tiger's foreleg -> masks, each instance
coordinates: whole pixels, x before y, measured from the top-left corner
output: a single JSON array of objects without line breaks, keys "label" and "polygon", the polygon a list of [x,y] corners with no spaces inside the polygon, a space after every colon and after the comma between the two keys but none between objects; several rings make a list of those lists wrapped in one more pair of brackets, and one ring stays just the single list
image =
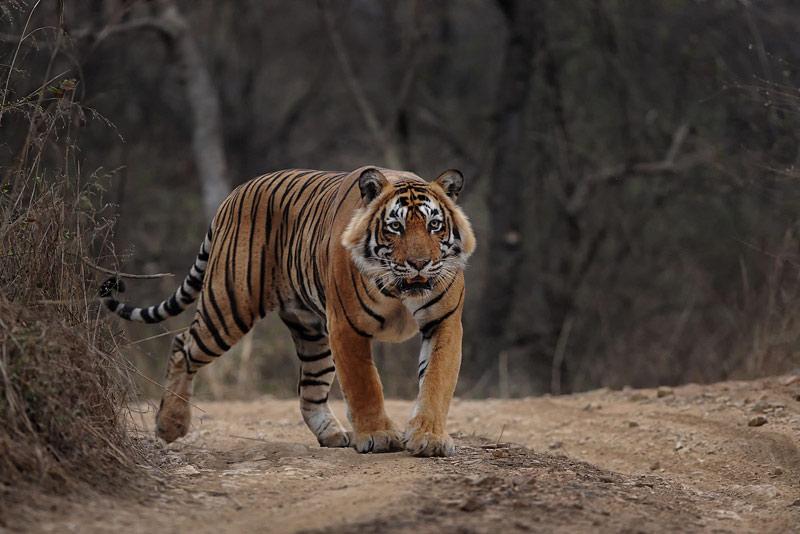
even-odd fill
[{"label": "tiger's foreleg", "polygon": [[431,332],[427,334],[423,331],[423,341],[420,355],[418,372],[419,380],[419,392],[412,416],[408,423],[404,436],[405,448],[415,456],[450,456],[456,451],[452,439],[445,430],[447,416],[456,385],[460,366],[462,339],[461,308],[443,321]]},{"label": "tiger's foreleg", "polygon": [[355,332],[345,320],[331,317],[329,321],[330,339],[333,356],[336,363],[342,389],[347,401],[351,421],[354,430],[351,444],[359,453],[399,451],[403,448],[401,434],[385,412],[382,385],[371,355],[370,339]]},{"label": "tiger's foreleg", "polygon": [[301,365],[298,391],[302,416],[308,427],[316,437],[322,447],[346,447],[350,445],[350,436],[333,413],[328,402],[329,392],[335,377],[336,369],[327,336],[320,321],[298,322],[299,316],[282,313],[281,317],[290,329]]}]

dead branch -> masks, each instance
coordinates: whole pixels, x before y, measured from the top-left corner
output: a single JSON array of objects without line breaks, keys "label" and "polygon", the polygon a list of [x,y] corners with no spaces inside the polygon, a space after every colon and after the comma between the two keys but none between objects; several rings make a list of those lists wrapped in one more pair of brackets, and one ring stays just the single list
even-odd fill
[{"label": "dead branch", "polygon": [[389,123],[386,128],[387,133],[395,130],[401,114],[406,106],[416,79],[417,71],[420,62],[421,54],[422,35],[418,32],[415,32],[410,44],[406,59],[402,64],[403,77],[399,86],[400,87],[393,111],[390,115]]},{"label": "dead branch", "polygon": [[481,168],[481,164],[472,154],[474,153],[456,133],[454,128],[449,127],[438,113],[429,107],[420,105],[414,108],[415,117],[425,126],[438,135],[442,140],[446,142],[459,158],[463,159],[467,164],[477,169]]},{"label": "dead branch", "polygon": [[308,107],[308,105],[318,93],[324,82],[325,69],[320,69],[311,82],[307,83],[302,91],[289,105],[287,110],[277,124],[273,128],[271,133],[266,133],[266,140],[259,141],[260,145],[270,151],[280,144],[286,142],[292,130],[303,113]]},{"label": "dead branch", "polygon": [[679,153],[688,136],[689,128],[688,123],[683,123],[674,132],[671,143],[663,159],[659,161],[618,164],[600,169],[598,172],[588,175],[578,183],[573,194],[568,199],[566,205],[567,212],[573,214],[582,210],[586,205],[589,194],[596,186],[605,183],[618,181],[631,175],[676,173],[707,161],[712,153],[708,150],[701,150],[678,158]]},{"label": "dead branch", "polygon": [[2,117],[4,112],[6,100],[9,93],[9,86],[10,80],[15,70],[15,66],[22,44],[30,35],[27,30],[33,16],[41,1],[42,0],[37,0],[31,9],[26,20],[22,33],[17,44],[8,70],[8,74],[6,78],[4,87],[0,96],[0,125],[2,122]]},{"label": "dead branch", "polygon": [[323,0],[319,3],[326,29],[348,88],[372,136],[379,144],[383,152],[386,165],[393,168],[402,168],[402,162],[396,146],[392,143],[387,130],[382,127],[375,110],[356,75],[342,36],[327,2]]},{"label": "dead branch", "polygon": [[89,267],[95,270],[121,278],[138,279],[153,279],[171,277],[176,276],[172,273],[139,274],[132,274],[104,268],[95,264],[85,257],[81,257],[82,262]]},{"label": "dead branch", "polygon": [[161,17],[169,27],[177,28],[178,32],[175,42],[186,80],[186,90],[193,120],[192,139],[192,146],[202,189],[205,211],[209,220],[213,217],[219,205],[229,192],[227,166],[222,135],[222,123],[219,99],[210,74],[197,44],[190,32],[187,22],[173,2],[167,1]]},{"label": "dead branch", "polygon": [[69,33],[71,37],[92,39],[95,47],[112,36],[130,31],[153,30],[166,37],[175,49],[185,81],[187,96],[193,121],[192,136],[192,148],[201,186],[205,213],[209,219],[213,218],[217,208],[230,191],[222,131],[221,106],[212,79],[196,41],[191,33],[188,23],[172,0],[161,0],[161,14],[155,17],[142,17],[129,21],[108,25],[98,32],[87,30],[77,30]]}]

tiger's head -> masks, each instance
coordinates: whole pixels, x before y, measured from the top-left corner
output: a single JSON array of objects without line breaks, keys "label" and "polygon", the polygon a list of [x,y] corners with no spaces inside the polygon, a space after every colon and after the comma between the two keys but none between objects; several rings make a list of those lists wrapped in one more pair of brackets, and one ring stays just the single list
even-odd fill
[{"label": "tiger's head", "polygon": [[378,168],[367,168],[361,172],[358,180],[363,206],[355,212],[342,237],[342,245],[349,250],[355,265],[383,291],[387,290],[411,297],[423,297],[436,287],[450,282],[457,273],[465,268],[467,259],[475,249],[475,238],[469,221],[456,202],[465,180],[458,170],[447,170],[432,182],[426,182],[414,175],[400,175],[390,179]]}]

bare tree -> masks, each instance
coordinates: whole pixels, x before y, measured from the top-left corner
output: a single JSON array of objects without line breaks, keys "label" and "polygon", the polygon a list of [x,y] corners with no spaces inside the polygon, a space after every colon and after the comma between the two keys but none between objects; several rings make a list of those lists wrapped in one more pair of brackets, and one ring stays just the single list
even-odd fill
[{"label": "bare tree", "polygon": [[159,16],[139,17],[128,21],[108,23],[101,31],[95,33],[87,30],[79,30],[71,32],[74,38],[91,38],[94,48],[113,35],[136,30],[151,30],[159,32],[172,47],[182,74],[192,119],[192,152],[201,187],[204,210],[209,221],[214,215],[218,206],[231,190],[222,132],[222,122],[219,98],[207,65],[186,19],[172,0],[161,0]]},{"label": "bare tree", "polygon": [[[354,65],[334,15],[326,0],[321,0],[319,4],[325,25],[325,29],[329,37],[349,91],[355,102],[370,134],[381,150],[385,164],[390,168],[400,169],[405,167],[402,155],[403,122],[407,112],[407,103],[412,91],[417,73],[417,68],[420,61],[420,51],[423,37],[419,32],[415,32],[398,70],[403,75],[386,119],[381,120],[374,104],[368,97],[355,71]],[[415,2],[413,11],[417,17],[420,12]]]},{"label": "bare tree", "polygon": [[534,58],[540,38],[540,21],[538,17],[542,10],[541,2],[525,0],[503,0],[498,3],[508,23],[508,35],[502,70],[498,84],[496,114],[492,144],[494,151],[490,172],[492,191],[488,197],[489,231],[484,241],[491,263],[490,274],[480,299],[481,322],[476,346],[479,360],[493,365],[494,360],[506,345],[507,324],[518,282],[523,258],[522,240],[526,211],[523,201],[523,190],[528,182],[525,172],[527,153],[523,142],[525,133],[524,112],[530,100],[531,83],[534,69]]}]

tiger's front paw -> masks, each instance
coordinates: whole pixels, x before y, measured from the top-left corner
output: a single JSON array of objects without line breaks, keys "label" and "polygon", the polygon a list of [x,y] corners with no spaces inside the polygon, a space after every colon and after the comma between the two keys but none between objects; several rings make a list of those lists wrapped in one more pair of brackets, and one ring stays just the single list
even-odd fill
[{"label": "tiger's front paw", "polygon": [[433,430],[432,425],[427,424],[421,419],[415,418],[410,421],[405,433],[404,438],[405,449],[415,456],[428,457],[436,456],[441,457],[452,456],[455,452],[455,446],[451,437],[445,432],[437,432]]},{"label": "tiger's front paw", "polygon": [[404,449],[402,437],[399,431],[393,428],[368,432],[353,432],[351,445],[358,453],[377,453],[401,451]]},{"label": "tiger's front paw", "polygon": [[352,439],[351,433],[341,430],[319,438],[318,439],[319,445],[323,447],[334,448],[349,447]]}]

